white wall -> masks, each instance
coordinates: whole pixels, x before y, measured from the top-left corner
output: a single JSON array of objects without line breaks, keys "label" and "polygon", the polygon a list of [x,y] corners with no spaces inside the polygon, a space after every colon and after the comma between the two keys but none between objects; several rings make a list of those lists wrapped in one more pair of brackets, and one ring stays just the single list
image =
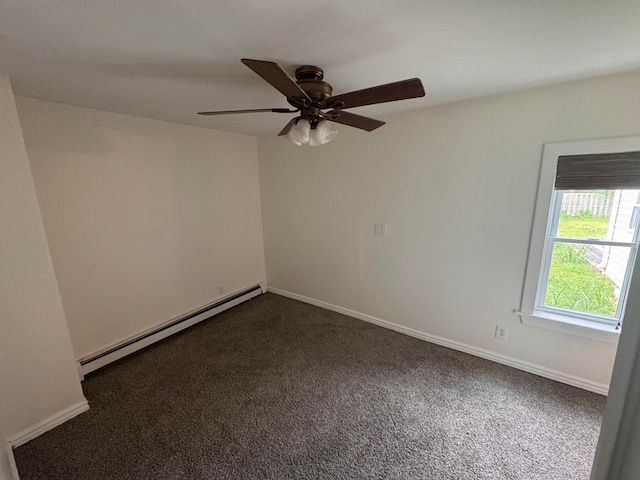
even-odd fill
[{"label": "white wall", "polygon": [[5,437],[9,439],[66,409],[85,402],[82,392],[73,356],[71,344],[50,255],[11,88],[8,77],[0,74],[0,325],[0,429]]},{"label": "white wall", "polygon": [[12,480],[12,476],[11,465],[9,457],[11,453],[4,437],[0,431],[0,480]]},{"label": "white wall", "polygon": [[[265,280],[256,138],[244,135],[227,133],[18,97],[17,105],[44,222],[76,357],[83,357],[243,288]],[[225,294],[219,294],[218,286],[224,286]]]},{"label": "white wall", "polygon": [[[640,108],[640,71],[488,97],[385,117],[388,124],[371,134],[339,125],[340,135],[330,144],[320,147],[297,147],[282,138],[259,138],[260,172],[268,285],[386,320],[398,324],[567,374],[601,385],[609,382],[615,351],[615,345],[522,325],[513,313],[520,304],[542,147],[543,143],[639,134],[638,115]],[[494,339],[495,324],[509,326],[509,341]],[[388,223],[388,237],[373,236],[374,223]],[[356,112],[368,115],[366,106]],[[428,96],[428,79],[424,79]]]}]

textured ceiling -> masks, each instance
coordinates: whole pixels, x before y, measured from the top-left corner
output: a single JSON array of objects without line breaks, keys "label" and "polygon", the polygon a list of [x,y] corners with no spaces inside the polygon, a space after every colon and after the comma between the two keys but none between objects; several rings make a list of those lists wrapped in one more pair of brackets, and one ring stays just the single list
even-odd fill
[{"label": "textured ceiling", "polygon": [[322,1],[256,0],[65,0],[0,0],[0,71],[10,75],[16,94],[47,100],[228,131],[260,135],[277,133],[289,119],[289,115],[264,113],[203,118],[196,115],[197,111],[288,106],[283,96],[238,61],[243,57],[278,61],[291,75],[299,64],[320,65],[336,94],[412,77],[421,77],[427,93],[425,98],[356,109],[352,111],[385,120],[385,114],[543,84],[640,68],[640,1],[636,0],[458,0],[394,1],[384,0],[326,0]]}]

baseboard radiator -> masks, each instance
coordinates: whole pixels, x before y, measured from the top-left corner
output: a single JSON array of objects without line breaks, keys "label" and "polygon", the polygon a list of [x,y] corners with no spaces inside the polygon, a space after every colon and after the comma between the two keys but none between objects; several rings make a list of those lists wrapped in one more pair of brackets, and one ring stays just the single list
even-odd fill
[{"label": "baseboard radiator", "polygon": [[263,287],[257,284],[242,291],[236,293],[165,323],[116,345],[111,346],[105,350],[79,360],[81,374],[85,375],[121,358],[163,339],[246,301],[264,293]]}]

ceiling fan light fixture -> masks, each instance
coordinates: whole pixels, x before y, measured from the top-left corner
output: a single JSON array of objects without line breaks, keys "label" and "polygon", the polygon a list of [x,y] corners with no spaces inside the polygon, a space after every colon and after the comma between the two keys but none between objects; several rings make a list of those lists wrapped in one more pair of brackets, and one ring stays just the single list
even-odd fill
[{"label": "ceiling fan light fixture", "polygon": [[332,140],[338,135],[338,131],[334,129],[331,124],[327,121],[321,121],[317,124],[316,128],[311,130],[310,135],[309,146],[316,146],[323,145],[328,143]]},{"label": "ceiling fan light fixture", "polygon": [[300,119],[289,131],[286,136],[291,142],[299,146],[305,144],[309,143],[311,126],[309,121],[304,119]]}]

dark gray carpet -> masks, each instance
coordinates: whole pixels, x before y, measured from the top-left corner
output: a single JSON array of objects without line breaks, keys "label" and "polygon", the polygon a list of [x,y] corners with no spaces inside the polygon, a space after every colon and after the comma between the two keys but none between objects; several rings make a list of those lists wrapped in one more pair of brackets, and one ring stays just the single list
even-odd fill
[{"label": "dark gray carpet", "polygon": [[588,479],[605,401],[604,397],[441,347],[341,315],[268,293],[88,376],[83,385],[91,410],[15,450],[21,479],[281,479],[304,478],[349,479]]}]

